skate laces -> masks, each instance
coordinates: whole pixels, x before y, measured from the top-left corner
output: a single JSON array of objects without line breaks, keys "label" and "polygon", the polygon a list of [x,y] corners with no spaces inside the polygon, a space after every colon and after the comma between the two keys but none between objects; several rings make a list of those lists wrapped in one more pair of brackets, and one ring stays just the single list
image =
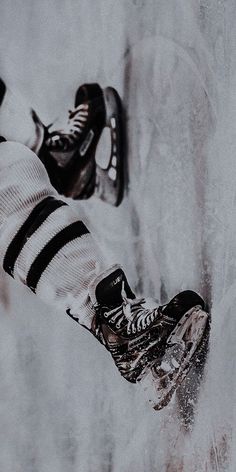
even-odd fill
[{"label": "skate laces", "polygon": [[81,104],[77,107],[71,110],[68,110],[68,121],[67,123],[70,128],[71,131],[76,130],[81,133],[82,132],[85,125],[88,117],[88,113],[89,105],[85,103],[86,104]]},{"label": "skate laces", "polygon": [[75,109],[68,110],[68,118],[66,123],[59,129],[53,131],[49,129],[53,126],[49,124],[48,131],[52,133],[50,134],[47,143],[48,146],[54,149],[66,151],[70,150],[75,144],[79,137],[82,133],[87,123],[89,112],[89,106],[87,103],[79,104]]},{"label": "skate laces", "polygon": [[122,286],[121,294],[123,302],[117,312],[117,309],[111,310],[110,315],[112,314],[112,317],[110,319],[112,323],[116,323],[116,327],[117,329],[121,328],[122,323],[125,317],[128,322],[127,327],[127,334],[134,334],[143,331],[159,316],[159,312],[157,308],[151,310],[142,306],[145,302],[145,298],[128,298],[126,294],[123,281]]}]

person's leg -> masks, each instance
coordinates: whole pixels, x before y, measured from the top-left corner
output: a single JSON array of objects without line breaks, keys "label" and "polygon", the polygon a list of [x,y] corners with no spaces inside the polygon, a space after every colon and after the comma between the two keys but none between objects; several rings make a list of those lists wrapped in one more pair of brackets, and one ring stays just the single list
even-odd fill
[{"label": "person's leg", "polygon": [[[36,155],[23,145],[11,142],[1,142],[0,148],[0,250],[2,264],[5,271],[28,286],[46,301],[65,311],[68,307],[73,312],[80,313],[80,320],[82,324],[91,325],[90,319],[94,313],[91,303],[88,298],[88,286],[95,276],[108,266],[103,262],[100,252],[88,230],[82,222],[78,220],[78,216],[65,201],[60,200],[57,192],[51,185],[46,170]],[[48,241],[52,241],[52,246],[47,248]],[[43,252],[44,247],[48,250]]]},{"label": "person's leg", "polygon": [[[8,140],[22,143],[35,152],[43,162],[47,170],[50,180],[59,193],[75,199],[86,199],[94,195],[115,206],[119,205],[122,199],[124,186],[123,177],[124,146],[122,144],[122,130],[121,107],[120,99],[116,91],[110,87],[103,90],[98,84],[85,84],[78,88],[75,97],[74,109],[69,111],[69,115],[61,118],[55,125],[44,126],[36,113],[20,96],[9,89],[0,78],[0,134]],[[95,158],[99,148],[104,154],[108,153],[108,161],[105,159],[105,168],[101,167]],[[108,131],[108,137],[104,130]]]},{"label": "person's leg", "polygon": [[3,141],[0,145],[0,262],[5,271],[17,280],[21,281],[46,302],[53,304],[91,331],[95,336],[110,352],[122,376],[132,382],[142,381],[154,387],[153,403],[156,408],[161,408],[169,401],[174,391],[186,374],[193,356],[201,340],[207,321],[203,300],[196,293],[189,291],[182,292],[164,307],[146,308],[144,299],[136,299],[120,266],[110,267],[103,258],[90,232],[74,211],[65,202],[60,200],[57,192],[51,185],[44,166],[33,152],[21,144]]}]

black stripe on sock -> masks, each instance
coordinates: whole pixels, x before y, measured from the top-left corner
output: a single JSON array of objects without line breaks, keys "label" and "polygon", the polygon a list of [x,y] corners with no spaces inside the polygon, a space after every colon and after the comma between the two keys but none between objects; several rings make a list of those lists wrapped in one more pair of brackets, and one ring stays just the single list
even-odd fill
[{"label": "black stripe on sock", "polygon": [[62,201],[49,196],[40,202],[32,211],[27,219],[21,227],[11,242],[6,252],[3,263],[3,268],[7,273],[13,277],[15,263],[23,247],[27,241],[33,234],[42,224],[46,219],[49,215],[57,209],[66,204],[66,203]]},{"label": "black stripe on sock", "polygon": [[[27,276],[26,285],[35,293],[38,282],[44,271],[52,260],[55,255],[68,243],[73,240],[80,237],[85,234],[89,233],[89,231],[86,227],[81,220],[73,223],[66,227],[62,230],[47,243],[40,253],[36,258],[32,264]],[[63,264],[61,269],[63,272]]]}]

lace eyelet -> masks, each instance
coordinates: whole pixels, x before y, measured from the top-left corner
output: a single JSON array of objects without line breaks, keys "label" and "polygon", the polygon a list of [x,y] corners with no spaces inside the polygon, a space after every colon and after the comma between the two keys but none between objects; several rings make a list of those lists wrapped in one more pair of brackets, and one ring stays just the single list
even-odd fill
[{"label": "lace eyelet", "polygon": [[104,317],[107,318],[109,314],[108,312],[104,312]]}]

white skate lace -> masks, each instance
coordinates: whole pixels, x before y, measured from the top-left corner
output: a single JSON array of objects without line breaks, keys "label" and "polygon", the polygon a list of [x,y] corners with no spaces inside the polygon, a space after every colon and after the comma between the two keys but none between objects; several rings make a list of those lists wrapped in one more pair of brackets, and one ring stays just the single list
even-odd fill
[{"label": "white skate lace", "polygon": [[142,307],[146,300],[143,298],[137,299],[133,299],[125,298],[123,302],[123,312],[128,322],[127,329],[127,334],[135,334],[136,332],[140,332],[146,329],[150,324],[154,322],[156,318],[160,316],[157,308],[152,310]]},{"label": "white skate lace", "polygon": [[71,110],[68,110],[68,120],[62,128],[55,131],[50,130],[52,125],[47,128],[52,134],[49,136],[47,144],[54,149],[62,150],[65,151],[69,149],[74,145],[78,138],[82,133],[86,125],[88,119],[89,111],[89,105],[85,103],[86,104],[81,104],[77,107]]},{"label": "white skate lace", "polygon": [[160,315],[158,308],[153,309],[149,309],[142,307],[146,300],[143,298],[139,298],[131,299],[127,297],[124,288],[124,284],[122,284],[122,289],[121,293],[123,301],[122,305],[108,312],[104,313],[104,315],[112,325],[113,323],[117,329],[121,328],[122,323],[125,317],[128,322],[127,327],[127,334],[133,334],[138,333],[147,329]]}]

